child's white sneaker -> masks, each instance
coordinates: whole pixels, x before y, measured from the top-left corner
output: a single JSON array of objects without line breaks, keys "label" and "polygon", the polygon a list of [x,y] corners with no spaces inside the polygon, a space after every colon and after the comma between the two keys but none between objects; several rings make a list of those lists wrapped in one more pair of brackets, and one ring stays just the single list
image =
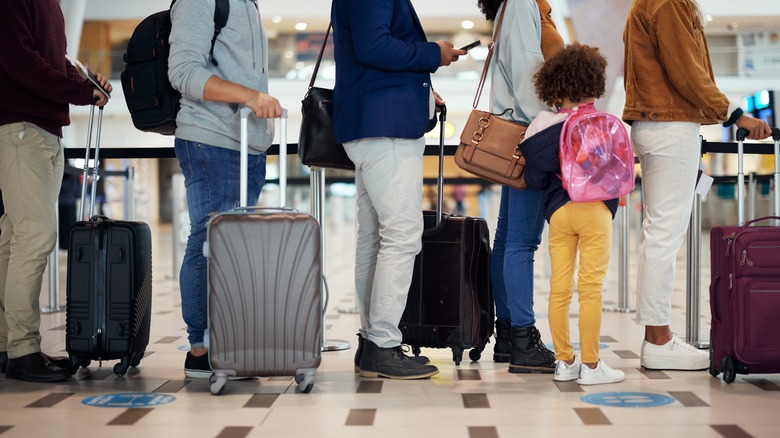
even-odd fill
[{"label": "child's white sneaker", "polygon": [[574,362],[570,365],[566,364],[566,362],[562,360],[556,361],[556,365],[553,380],[562,382],[575,380],[579,378],[581,362],[579,357],[575,355]]},{"label": "child's white sneaker", "polygon": [[584,364],[580,367],[580,374],[577,383],[581,385],[593,385],[615,383],[623,381],[625,377],[624,372],[612,369],[603,362],[600,359],[596,367],[592,369],[590,367]]}]

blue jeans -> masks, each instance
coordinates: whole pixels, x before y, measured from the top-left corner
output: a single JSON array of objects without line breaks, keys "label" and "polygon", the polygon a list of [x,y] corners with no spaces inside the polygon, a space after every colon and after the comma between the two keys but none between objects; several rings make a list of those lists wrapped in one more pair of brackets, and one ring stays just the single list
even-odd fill
[{"label": "blue jeans", "polygon": [[[182,315],[187,327],[191,348],[204,348],[204,334],[207,328],[207,260],[203,255],[203,245],[206,239],[206,226],[210,213],[226,211],[238,206],[240,195],[240,155],[238,151],[175,138],[175,152],[184,176],[191,228],[180,274],[180,289],[182,301]],[[266,153],[256,155],[249,155],[248,204],[254,205],[259,196],[265,181],[266,167]]]},{"label": "blue jeans", "polygon": [[535,324],[533,293],[534,264],[534,254],[540,243],[545,220],[542,207],[544,193],[530,190],[518,190],[504,186],[502,190],[496,231],[491,262],[491,277],[493,284],[497,320],[511,320],[512,327],[527,327]]}]

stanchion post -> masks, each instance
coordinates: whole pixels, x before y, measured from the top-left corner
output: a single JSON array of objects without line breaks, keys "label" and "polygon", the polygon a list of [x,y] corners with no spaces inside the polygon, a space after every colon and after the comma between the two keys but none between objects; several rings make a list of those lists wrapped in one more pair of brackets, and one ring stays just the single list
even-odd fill
[{"label": "stanchion post", "polygon": [[[324,250],[326,243],[326,237],[324,219],[325,187],[325,170],[321,168],[312,167],[310,177],[311,199],[311,214],[317,220],[320,225],[321,241],[321,256],[322,272],[325,273],[325,263]],[[330,340],[326,338],[326,320],[324,316],[322,319],[322,338],[321,343],[323,352],[332,351],[340,351],[350,349],[350,342],[343,340]],[[323,280],[322,290],[324,295],[327,291]],[[327,303],[327,299],[323,295],[323,303]],[[323,309],[324,314],[327,309]]]},{"label": "stanchion post", "polygon": [[135,184],[135,171],[133,166],[128,166],[126,170],[126,182],[125,189],[126,205],[126,209],[125,216],[128,221],[132,221],[136,219],[136,213],[135,192],[134,188]]},{"label": "stanchion post", "polygon": [[698,348],[708,348],[708,345],[700,341],[700,322],[701,314],[700,310],[701,296],[701,234],[702,236],[701,223],[702,196],[697,193],[694,197],[688,232],[686,265],[687,263],[686,299],[687,303],[686,312],[686,338],[688,343]]},{"label": "stanchion post", "polygon": [[636,311],[629,306],[629,253],[628,246],[630,221],[629,220],[630,213],[629,202],[630,194],[626,196],[626,205],[619,207],[619,211],[618,246],[619,274],[618,283],[618,306],[604,306],[603,310],[609,312],[632,313]]}]

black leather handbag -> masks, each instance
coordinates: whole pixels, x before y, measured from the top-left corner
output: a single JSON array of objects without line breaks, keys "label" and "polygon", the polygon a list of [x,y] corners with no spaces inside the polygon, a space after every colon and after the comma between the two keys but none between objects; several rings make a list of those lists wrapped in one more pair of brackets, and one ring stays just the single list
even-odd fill
[{"label": "black leather handbag", "polygon": [[302,102],[302,119],[298,145],[298,153],[301,161],[305,166],[355,171],[355,164],[350,160],[345,151],[342,144],[336,143],[334,138],[332,117],[333,111],[333,89],[313,87],[331,29],[330,24],[313,72],[307,92]]}]

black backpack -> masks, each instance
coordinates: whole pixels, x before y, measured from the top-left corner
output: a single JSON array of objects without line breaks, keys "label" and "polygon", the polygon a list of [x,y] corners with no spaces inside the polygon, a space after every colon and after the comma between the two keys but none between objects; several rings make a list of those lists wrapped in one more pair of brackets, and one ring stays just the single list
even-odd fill
[{"label": "black backpack", "polygon": [[[172,87],[168,78],[168,58],[170,49],[168,41],[171,29],[170,9],[149,15],[136,27],[129,41],[124,58],[124,70],[121,74],[121,80],[126,101],[134,126],[141,131],[158,133],[165,135],[174,135],[176,126],[176,117],[180,107],[181,93]],[[210,61],[215,65],[219,65],[213,55],[215,41],[221,30],[226,25],[229,14],[229,0],[216,0],[214,18],[215,27],[210,50]],[[176,0],[172,0],[172,7]]]}]

